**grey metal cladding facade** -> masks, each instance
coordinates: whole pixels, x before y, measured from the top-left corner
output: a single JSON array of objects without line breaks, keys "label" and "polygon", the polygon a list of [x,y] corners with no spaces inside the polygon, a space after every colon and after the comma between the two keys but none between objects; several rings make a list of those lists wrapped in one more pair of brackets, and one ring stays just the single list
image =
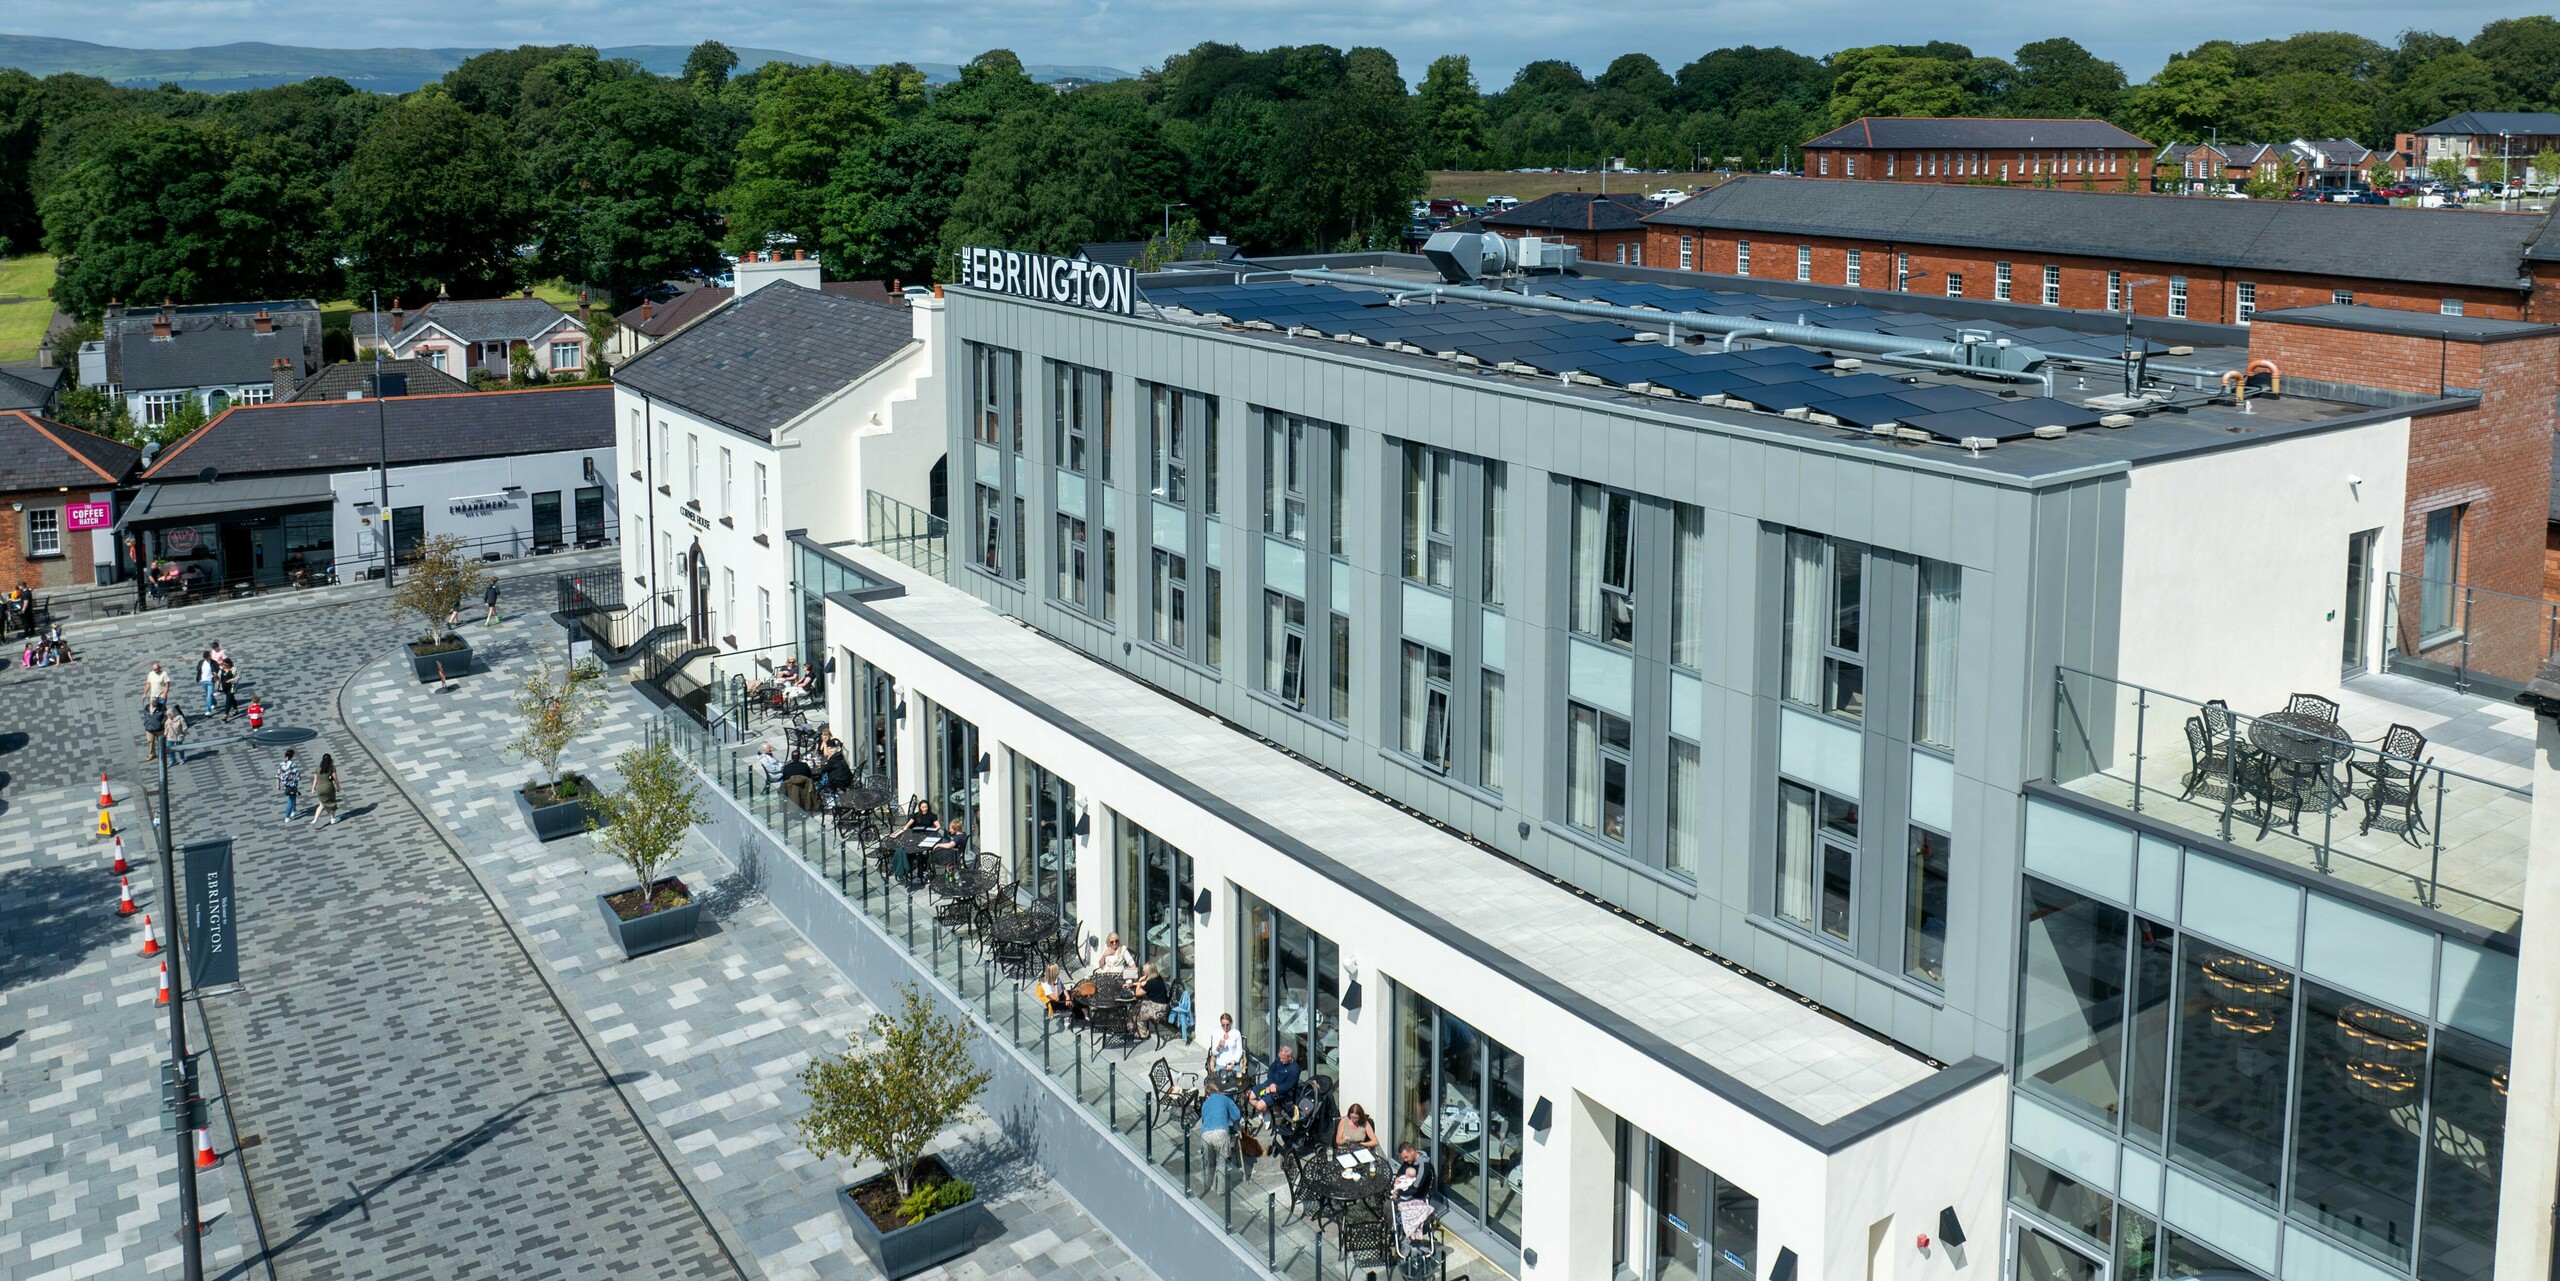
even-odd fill
[{"label": "grey metal cladding facade", "polygon": [[[1031,486],[1026,582],[1017,587],[966,565],[962,533],[950,581],[1031,625],[1587,892],[1940,1059],[2007,1058],[2023,780],[2044,775],[2054,663],[2111,665],[2117,623],[2125,475],[2120,471],[2038,486],[1890,454],[1841,448],[1590,401],[1512,379],[1364,363],[1356,348],[1280,343],[1209,329],[1111,318],[953,289],[948,318],[955,525],[967,525],[968,343],[1021,352],[1029,472],[1045,476],[1050,448],[1045,359],[1101,368],[1113,376],[1114,487],[1120,492],[1118,624],[1109,627],[1049,600],[1050,487]],[[1963,566],[1954,845],[1944,994],[1772,922],[1766,866],[1775,843],[1778,583],[1772,549],[1782,525]],[[1552,824],[1551,780],[1561,774],[1567,484],[1573,478],[1703,508],[1707,608],[1701,725],[1706,848],[1694,883],[1569,836]],[[1397,455],[1390,441],[1412,441],[1506,464],[1506,783],[1498,799],[1405,764],[1393,738],[1402,593]],[[1348,732],[1256,695],[1260,585],[1253,429],[1262,408],[1340,424],[1349,431],[1344,495],[1354,637]],[[1154,649],[1145,639],[1144,381],[1211,395],[1217,401],[1224,542],[1223,679]],[[1886,768],[1865,815],[1872,861],[1900,877],[1908,765]],[[1906,727],[1869,730],[1868,769],[1890,753]],[[1899,890],[1861,909],[1871,914],[1898,906]]]}]

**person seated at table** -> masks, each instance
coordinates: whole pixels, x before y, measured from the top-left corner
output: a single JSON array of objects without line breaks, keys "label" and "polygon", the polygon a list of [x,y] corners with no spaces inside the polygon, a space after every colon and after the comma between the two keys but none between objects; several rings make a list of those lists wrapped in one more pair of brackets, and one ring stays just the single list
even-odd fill
[{"label": "person seated at table", "polygon": [[815,770],[796,750],[781,770],[781,789],[786,799],[806,810],[816,809]]},{"label": "person seated at table", "polygon": [[1124,946],[1120,935],[1116,931],[1108,934],[1103,948],[1095,963],[1092,973],[1096,976],[1108,974],[1126,981],[1134,980],[1139,972],[1139,966],[1133,953]]},{"label": "person seated at table", "polygon": [[1355,1103],[1350,1106],[1335,1127],[1333,1141],[1336,1148],[1376,1148],[1378,1140],[1374,1124],[1362,1106]]},{"label": "person seated at table", "polygon": [[1244,1039],[1234,1026],[1233,1015],[1222,1012],[1219,1018],[1219,1030],[1212,1042],[1206,1058],[1206,1068],[1211,1075],[1239,1076],[1245,1068],[1246,1052]]},{"label": "person seated at table", "polygon": [[1071,1012],[1071,995],[1060,965],[1053,962],[1048,965],[1035,987],[1035,994],[1050,1017],[1067,1017]]},{"label": "person seated at table", "polygon": [[1275,1102],[1286,1104],[1295,1094],[1299,1085],[1300,1071],[1294,1044],[1283,1044],[1277,1051],[1276,1056],[1267,1069],[1264,1082],[1249,1096],[1256,1114],[1267,1116]]},{"label": "person seated at table", "polygon": [[754,763],[764,788],[769,791],[779,785],[784,764],[770,743],[760,743]]},{"label": "person seated at table", "polygon": [[914,797],[906,814],[905,821],[899,830],[900,834],[933,831],[938,825],[935,812],[929,802],[921,797]]},{"label": "person seated at table", "polygon": [[1143,965],[1133,991],[1137,1003],[1136,1014],[1139,1028],[1150,1028],[1165,1021],[1169,1012],[1170,986],[1159,973],[1156,965],[1151,962]]},{"label": "person seated at table", "polygon": [[1424,1160],[1415,1144],[1406,1141],[1398,1149],[1399,1168],[1391,1184],[1395,1215],[1400,1229],[1409,1240],[1420,1241],[1434,1209],[1431,1199],[1436,1192],[1436,1176],[1430,1162]]},{"label": "person seated at table", "polygon": [[942,840],[936,848],[937,855],[946,860],[956,861],[965,857],[969,851],[971,836],[965,820],[955,817],[946,829]]},{"label": "person seated at table", "polygon": [[834,750],[825,752],[822,756],[823,764],[819,772],[819,784],[822,791],[832,793],[844,791],[853,785],[853,777],[849,763],[839,743]]}]

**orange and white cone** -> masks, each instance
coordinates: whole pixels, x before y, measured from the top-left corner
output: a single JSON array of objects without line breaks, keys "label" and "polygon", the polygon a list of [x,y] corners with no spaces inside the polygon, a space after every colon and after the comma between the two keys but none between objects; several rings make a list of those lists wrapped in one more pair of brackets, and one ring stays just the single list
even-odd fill
[{"label": "orange and white cone", "polygon": [[130,867],[123,853],[121,840],[120,836],[115,838],[112,868],[111,873],[122,877],[129,873]]},{"label": "orange and white cone", "polygon": [[220,1160],[213,1150],[209,1136],[209,1129],[199,1126],[196,1131],[196,1151],[195,1166],[199,1169],[207,1169],[216,1167],[220,1164]]},{"label": "orange and white cone", "polygon": [[113,805],[112,797],[108,782],[108,774],[103,770],[100,779],[99,807],[102,811],[109,808]]},{"label": "orange and white cone", "polygon": [[156,956],[160,950],[160,944],[153,926],[151,916],[145,915],[141,955],[145,957]]},{"label": "orange and white cone", "polygon": [[131,894],[128,876],[119,876],[120,890],[117,914],[121,916],[130,916],[138,910]]},{"label": "orange and white cone", "polygon": [[165,1006],[169,1003],[170,992],[169,987],[167,966],[164,961],[160,966],[158,980],[157,993],[154,1005]]}]

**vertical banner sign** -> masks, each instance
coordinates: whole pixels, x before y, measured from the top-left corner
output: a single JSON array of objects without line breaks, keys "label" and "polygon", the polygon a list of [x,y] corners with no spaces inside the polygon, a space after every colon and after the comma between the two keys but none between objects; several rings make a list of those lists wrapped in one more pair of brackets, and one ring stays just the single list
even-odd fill
[{"label": "vertical banner sign", "polygon": [[238,983],[237,929],[235,920],[232,843],[227,837],[186,844],[180,850],[186,897],[187,964],[189,983],[197,990],[229,986]]},{"label": "vertical banner sign", "polygon": [[1125,316],[1134,316],[1134,272],[1128,267],[1027,252],[967,246],[959,251],[958,284],[965,287]]}]

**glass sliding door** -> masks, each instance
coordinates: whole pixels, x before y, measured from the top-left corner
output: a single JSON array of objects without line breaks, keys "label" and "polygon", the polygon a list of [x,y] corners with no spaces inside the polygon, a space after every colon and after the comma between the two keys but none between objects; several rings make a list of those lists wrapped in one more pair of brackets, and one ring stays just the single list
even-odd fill
[{"label": "glass sliding door", "polygon": [[1621,1120],[1617,1133],[1619,1236],[1633,1245],[1616,1253],[1621,1274],[1637,1281],[1754,1281],[1758,1225],[1758,1198],[1681,1152]]},{"label": "glass sliding door", "polygon": [[1525,1068],[1523,1057],[1399,984],[1395,989],[1396,1011],[1393,1078],[1398,1096],[1393,1117],[1396,1141],[1413,1143],[1435,1164],[1449,1212],[1490,1230],[1499,1239],[1516,1247],[1520,1239]]},{"label": "glass sliding door", "polygon": [[1193,970],[1194,949],[1192,904],[1195,897],[1192,857],[1136,824],[1119,819],[1120,897],[1117,927],[1142,963],[1154,963],[1167,982],[1182,983]]},{"label": "glass sliding door", "polygon": [[925,798],[944,822],[964,821],[972,835],[981,834],[978,760],[981,754],[979,731],[974,724],[951,713],[928,700],[924,700],[927,720]]},{"label": "glass sliding door", "polygon": [[1241,892],[1243,911],[1239,913],[1245,966],[1239,1027],[1255,1060],[1266,1060],[1280,1045],[1294,1045],[1299,1062],[1309,1071],[1329,1076],[1337,1074],[1340,976],[1339,949],[1334,942],[1247,892]]},{"label": "glass sliding door", "polygon": [[1064,919],[1076,915],[1076,794],[1073,786],[1019,753],[1011,755],[1016,790],[1015,805],[1017,836],[1015,847],[1015,880],[1040,900],[1053,904]]},{"label": "glass sliding door", "polygon": [[886,779],[891,796],[897,795],[898,777],[895,761],[896,712],[898,699],[895,677],[847,650],[840,653],[838,668],[848,676],[853,730],[849,736],[850,762],[858,774]]}]

